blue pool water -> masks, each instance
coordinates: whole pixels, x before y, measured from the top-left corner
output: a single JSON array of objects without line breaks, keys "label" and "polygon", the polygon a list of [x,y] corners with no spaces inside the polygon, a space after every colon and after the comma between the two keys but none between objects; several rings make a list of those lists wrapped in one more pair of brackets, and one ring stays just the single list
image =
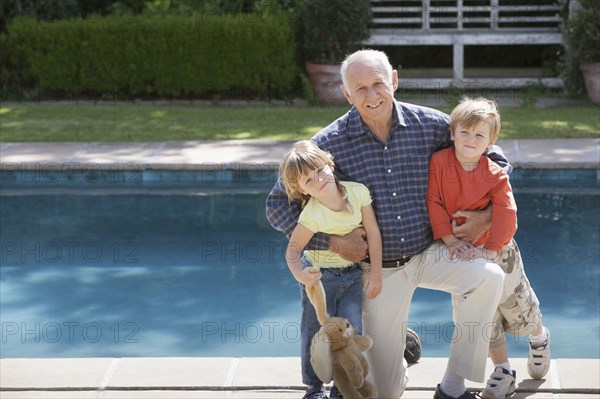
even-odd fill
[{"label": "blue pool water", "polygon": [[[272,175],[237,180],[236,173],[218,176],[188,172],[163,172],[126,182],[127,174],[102,177],[78,176],[40,180],[34,175],[4,176],[0,200],[1,230],[0,293],[2,341],[0,357],[193,356],[299,356],[299,289],[284,263],[285,238],[269,226],[264,216],[264,200],[273,181]],[[595,171],[556,171],[529,176],[530,171],[516,171],[512,177],[519,209],[519,229],[516,237],[522,250],[528,276],[542,304],[545,324],[552,330],[554,357],[600,358],[600,192]],[[410,323],[422,336],[425,356],[447,356],[451,334],[451,308],[448,294],[418,289],[412,302]],[[527,357],[526,339],[509,337],[509,352],[512,356]]]}]

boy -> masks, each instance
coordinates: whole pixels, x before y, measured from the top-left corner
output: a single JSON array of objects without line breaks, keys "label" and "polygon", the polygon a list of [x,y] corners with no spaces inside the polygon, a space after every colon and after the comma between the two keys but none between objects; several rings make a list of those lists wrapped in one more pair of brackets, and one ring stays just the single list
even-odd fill
[{"label": "boy", "polygon": [[[504,331],[517,335],[530,334],[530,347],[528,363],[528,374],[535,379],[543,378],[550,366],[549,331],[542,325],[539,302],[526,277],[518,247],[513,238],[517,228],[516,207],[508,177],[500,167],[483,155],[496,141],[500,130],[500,117],[495,102],[482,98],[473,100],[466,98],[450,114],[451,138],[454,142],[454,147],[439,151],[431,156],[427,203],[434,239],[442,239],[446,245],[450,259],[463,259],[484,258],[498,264],[506,274],[501,301],[494,317],[494,324],[490,340],[490,356],[494,364],[494,370],[481,396],[486,399],[504,398],[516,391],[516,371],[511,368],[506,349]],[[452,232],[452,224],[461,224],[465,220],[452,216],[459,210],[480,210],[486,208],[492,204],[492,226],[473,244],[458,239]]]}]

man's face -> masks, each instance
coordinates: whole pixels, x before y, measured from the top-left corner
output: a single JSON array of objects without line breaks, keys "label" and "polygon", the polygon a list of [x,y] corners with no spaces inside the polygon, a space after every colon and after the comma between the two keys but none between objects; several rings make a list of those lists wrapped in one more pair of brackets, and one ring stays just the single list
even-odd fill
[{"label": "man's face", "polygon": [[348,66],[347,75],[348,92],[343,86],[343,91],[349,103],[355,106],[363,119],[368,124],[371,122],[384,122],[391,120],[394,101],[394,93],[397,88],[398,83],[396,71],[393,71],[391,82],[387,77],[381,66],[375,63],[356,62]]}]

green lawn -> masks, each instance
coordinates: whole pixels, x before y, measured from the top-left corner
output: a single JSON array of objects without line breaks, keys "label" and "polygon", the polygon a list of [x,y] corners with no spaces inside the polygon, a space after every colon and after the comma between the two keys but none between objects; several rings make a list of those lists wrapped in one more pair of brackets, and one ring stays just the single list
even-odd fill
[{"label": "green lawn", "polygon": [[[297,140],[310,137],[347,110],[349,106],[323,107],[279,106],[261,106],[257,105],[235,106],[134,104],[121,102],[116,104],[34,103],[3,103],[0,109],[0,141],[8,142],[49,141],[59,142],[76,141],[141,141],[253,139]],[[598,106],[575,107],[536,108],[530,107],[515,108],[507,107],[501,108],[502,122],[501,139],[544,138],[600,138],[600,119]]]}]

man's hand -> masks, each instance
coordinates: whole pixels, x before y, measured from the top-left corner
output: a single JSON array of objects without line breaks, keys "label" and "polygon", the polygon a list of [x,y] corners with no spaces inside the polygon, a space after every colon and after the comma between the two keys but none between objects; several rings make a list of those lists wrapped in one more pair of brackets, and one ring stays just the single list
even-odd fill
[{"label": "man's hand", "polygon": [[477,211],[465,211],[459,210],[452,215],[453,218],[457,218],[461,217],[466,219],[464,224],[458,226],[454,220],[452,222],[452,229],[455,236],[460,239],[474,244],[485,232],[491,225],[491,206],[488,206],[485,210]]},{"label": "man's hand", "polygon": [[368,245],[366,239],[366,232],[362,227],[358,227],[351,232],[344,236],[331,235],[329,239],[329,250],[335,252],[347,260],[357,263],[366,258],[368,250]]}]

